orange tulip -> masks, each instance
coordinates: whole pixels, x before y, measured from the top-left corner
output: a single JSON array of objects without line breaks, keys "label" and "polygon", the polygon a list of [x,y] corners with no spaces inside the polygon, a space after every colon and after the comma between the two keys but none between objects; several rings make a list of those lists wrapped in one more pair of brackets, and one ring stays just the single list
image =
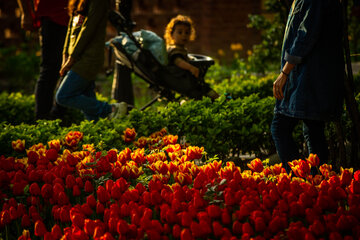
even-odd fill
[{"label": "orange tulip", "polygon": [[17,152],[23,152],[25,149],[25,140],[23,140],[17,139],[16,141],[12,141],[12,148]]},{"label": "orange tulip", "polygon": [[319,157],[318,158],[317,154],[313,154],[311,153],[307,159],[306,159],[312,167],[316,167],[319,166],[320,162]]},{"label": "orange tulip", "polygon": [[262,161],[258,158],[257,158],[253,160],[249,163],[246,165],[254,172],[259,172],[259,173],[263,171],[264,167]]},{"label": "orange tulip", "polygon": [[136,132],[134,128],[127,128],[123,131],[123,135],[122,137],[125,142],[125,143],[129,143],[135,140],[136,134]]}]

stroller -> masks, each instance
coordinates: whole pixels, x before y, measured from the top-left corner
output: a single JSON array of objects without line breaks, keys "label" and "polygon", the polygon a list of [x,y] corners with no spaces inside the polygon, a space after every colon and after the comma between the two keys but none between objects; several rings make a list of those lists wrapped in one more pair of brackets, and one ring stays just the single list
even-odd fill
[{"label": "stroller", "polygon": [[[204,80],[204,77],[209,67],[214,64],[214,60],[207,56],[196,54],[187,54],[191,60],[190,63],[199,68],[200,73],[198,78],[196,78],[188,71],[179,68],[175,66],[167,66],[160,63],[159,61],[149,49],[145,49],[141,43],[142,39],[138,37],[135,37],[132,31],[134,24],[128,19],[124,18],[122,14],[116,11],[111,11],[109,15],[109,19],[112,24],[117,30],[119,34],[124,35],[134,43],[137,49],[134,54],[129,54],[129,52],[121,41],[116,38],[111,39],[108,44],[115,55],[116,64],[120,64],[131,70],[137,75],[148,83],[150,89],[154,90],[157,94],[155,98],[140,109],[143,110],[150,106],[161,98],[164,98],[169,101],[173,101],[176,100],[175,93],[178,93],[182,96],[194,99],[200,99],[211,91],[214,92]],[[114,74],[115,81],[122,81],[122,77],[121,74]]]}]

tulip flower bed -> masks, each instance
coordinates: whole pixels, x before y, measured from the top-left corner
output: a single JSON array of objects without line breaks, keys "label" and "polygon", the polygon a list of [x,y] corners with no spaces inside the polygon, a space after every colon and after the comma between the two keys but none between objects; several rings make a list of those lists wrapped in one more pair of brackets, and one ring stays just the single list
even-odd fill
[{"label": "tulip flower bed", "polygon": [[[176,239],[353,239],[360,238],[360,170],[353,173],[353,169],[342,169],[340,174],[333,172],[330,165],[317,166],[320,160],[314,154],[305,160],[295,160],[290,164],[293,171],[292,175],[288,175],[280,165],[264,166],[260,159],[255,159],[248,164],[249,169],[241,169],[232,162],[223,163],[216,159],[208,159],[203,148],[178,143],[178,137],[168,134],[164,129],[149,136],[136,138],[135,129],[125,129],[123,140],[133,148],[114,149],[104,152],[97,151],[91,143],[78,146],[83,136],[81,132],[75,131],[70,132],[62,139],[51,140],[47,145],[38,144],[26,149],[23,140],[13,141],[14,156],[0,156],[0,200],[1,204],[0,221],[0,238],[5,239]],[[319,175],[311,176],[310,170],[312,166],[319,170]]]}]

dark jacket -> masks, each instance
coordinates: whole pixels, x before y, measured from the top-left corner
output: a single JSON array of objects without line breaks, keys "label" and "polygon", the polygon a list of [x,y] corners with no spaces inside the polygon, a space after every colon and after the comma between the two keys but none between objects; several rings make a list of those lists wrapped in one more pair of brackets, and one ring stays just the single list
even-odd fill
[{"label": "dark jacket", "polygon": [[82,77],[88,80],[94,80],[97,74],[103,66],[104,60],[104,52],[106,28],[109,8],[110,8],[109,1],[99,0],[89,0],[86,13],[82,15],[80,14],[73,15],[70,19],[67,36],[66,37],[63,53],[73,57],[75,59],[75,63],[71,69]]},{"label": "dark jacket", "polygon": [[343,98],[344,64],[342,39],[343,35],[342,33],[343,29],[341,7],[339,0],[294,0],[292,7],[289,14],[283,42],[281,65],[281,70],[286,62],[297,64],[291,72],[287,82],[284,87],[284,99],[276,101],[275,109],[275,113],[280,113],[287,116],[303,119],[320,120],[336,120],[340,115],[342,110]]}]

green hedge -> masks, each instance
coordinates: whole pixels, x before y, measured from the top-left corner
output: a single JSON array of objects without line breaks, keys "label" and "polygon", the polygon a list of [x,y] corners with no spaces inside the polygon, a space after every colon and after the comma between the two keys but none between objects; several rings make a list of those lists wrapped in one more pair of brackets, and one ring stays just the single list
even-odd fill
[{"label": "green hedge", "polygon": [[222,81],[215,84],[215,81],[209,80],[209,82],[213,85],[215,90],[220,93],[226,93],[230,94],[234,98],[243,98],[252,94],[258,94],[260,98],[265,98],[273,95],[272,89],[273,83],[278,75],[274,74],[268,74],[270,75],[262,76],[248,75],[245,79],[243,75],[234,75],[230,78],[226,78]]},{"label": "green hedge", "polygon": [[185,136],[186,141],[194,145],[203,146],[207,149],[209,154],[224,156],[228,154],[230,149],[240,149],[245,152],[251,152],[260,153],[260,149],[272,149],[269,127],[271,121],[274,102],[273,98],[259,98],[256,94],[242,99],[227,100],[223,97],[213,103],[208,97],[198,101],[190,100],[181,105],[177,103],[169,103],[166,107],[160,108],[156,111],[151,110],[141,111],[134,109],[124,119],[110,121],[103,119],[95,123],[86,121],[67,127],[60,127],[60,121],[38,121],[36,125],[22,124],[15,126],[5,122],[1,123],[0,144],[0,154],[7,154],[11,152],[11,141],[18,139],[25,139],[27,147],[40,142],[45,144],[51,139],[63,137],[68,131],[78,130],[84,133],[84,142],[92,143],[101,148],[106,149],[123,147],[122,134],[126,127],[134,127],[139,136],[146,136],[164,127],[168,128],[169,133],[174,135]]}]

